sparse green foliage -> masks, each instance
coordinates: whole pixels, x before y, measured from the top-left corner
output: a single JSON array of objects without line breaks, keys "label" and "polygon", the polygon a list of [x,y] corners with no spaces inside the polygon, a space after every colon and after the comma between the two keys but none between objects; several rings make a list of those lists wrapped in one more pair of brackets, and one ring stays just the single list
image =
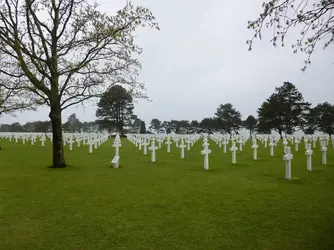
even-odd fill
[{"label": "sparse green foliage", "polygon": [[214,118],[205,118],[200,122],[199,126],[201,130],[201,132],[208,133],[210,134],[219,130],[219,124],[218,119]]},{"label": "sparse green foliage", "polygon": [[254,116],[250,115],[249,115],[243,123],[244,128],[245,128],[250,131],[250,135],[251,137],[254,132],[256,128],[256,126],[258,122],[256,118]]},{"label": "sparse green foliage", "polygon": [[68,117],[67,121],[64,125],[63,127],[65,131],[73,133],[76,132],[80,132],[81,128],[81,123],[79,119],[77,118],[75,112]]},{"label": "sparse green foliage", "polygon": [[139,133],[142,134],[146,134],[146,125],[144,121],[141,121],[140,124],[140,128]]},{"label": "sparse green foliage", "polygon": [[305,102],[302,95],[291,82],[285,82],[282,86],[276,88],[274,93],[264,102],[258,110],[258,116],[259,126],[260,130],[264,131],[268,131],[274,128],[282,137],[282,131],[288,134],[292,134],[296,128],[303,128],[303,120],[310,106],[310,103]]},{"label": "sparse green foliage", "polygon": [[302,70],[305,70],[307,66],[311,63],[311,57],[319,41],[323,40],[323,48],[326,48],[334,42],[334,24],[333,20],[334,0],[319,0],[311,2],[307,0],[271,0],[262,3],[263,11],[256,20],[248,22],[248,28],[254,30],[254,36],[247,42],[250,51],[252,49],[253,41],[254,39],[258,38],[262,39],[262,32],[263,28],[271,28],[273,31],[273,36],[270,40],[274,46],[280,45],[284,46],[286,36],[291,29],[299,29],[300,36],[292,46],[294,53],[301,52],[306,54],[307,58],[305,61],[305,65]]},{"label": "sparse green foliage", "polygon": [[195,133],[198,131],[199,127],[199,122],[197,120],[193,120],[190,122],[190,126],[194,134]]},{"label": "sparse green foliage", "polygon": [[317,111],[313,108],[308,108],[306,111],[304,116],[303,119],[301,128],[305,134],[314,134],[314,133],[317,129],[317,120],[316,122],[317,116]]},{"label": "sparse green foliage", "polygon": [[324,133],[326,133],[330,135],[333,135],[334,133],[334,105],[328,103],[328,102],[324,102],[326,103],[318,104],[314,109],[316,119],[316,123],[318,130]]},{"label": "sparse green foliage", "polygon": [[237,132],[242,126],[241,113],[235,109],[231,103],[225,103],[227,104],[222,104],[218,107],[216,112],[215,115],[218,121],[219,127],[220,128],[225,132],[230,134],[233,132]]},{"label": "sparse green foliage", "polygon": [[161,130],[162,126],[162,124],[160,120],[156,118],[154,118],[153,120],[152,118],[149,129],[152,130],[153,130],[157,133]]},{"label": "sparse green foliage", "polygon": [[100,100],[97,104],[98,108],[95,115],[99,118],[98,122],[100,129],[105,129],[111,132],[115,128],[123,136],[125,131],[123,127],[130,123],[130,121],[133,115],[133,110],[134,108],[133,103],[133,99],[130,92],[126,90],[126,89],[119,85],[115,85],[105,92],[102,96]]}]

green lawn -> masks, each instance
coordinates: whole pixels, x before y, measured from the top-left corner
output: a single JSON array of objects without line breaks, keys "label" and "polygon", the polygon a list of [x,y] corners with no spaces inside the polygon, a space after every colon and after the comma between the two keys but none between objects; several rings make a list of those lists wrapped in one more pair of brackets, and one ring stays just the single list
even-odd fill
[{"label": "green lawn", "polygon": [[327,166],[322,166],[319,145],[313,156],[313,172],[306,171],[306,158],[304,154],[304,145],[300,145],[300,152],[293,152],[292,173],[294,179],[290,181],[284,180],[285,166],[282,157],[282,145],[277,149],[274,157],[269,157],[269,148],[259,147],[258,160],[253,161],[249,140],[242,152],[237,152],[237,165],[231,165],[231,152],[225,154],[211,140],[210,171],[203,170],[203,157],[200,153],[202,143],[197,142],[190,152],[186,151],[186,159],[180,160],[180,150],[172,147],[169,155],[165,146],[157,152],[157,163],[150,163],[150,155],[145,156],[128,141],[124,140],[120,150],[121,160],[121,169],[110,169],[109,164],[114,154],[111,140],[89,155],[87,145],[72,151],[66,150],[66,158],[70,167],[63,169],[47,169],[51,162],[51,146],[48,142],[44,148],[39,145],[31,146],[0,140],[0,144],[4,149],[0,154],[0,249],[32,249],[87,250],[110,249],[298,249],[334,249],[334,150],[329,146]]}]

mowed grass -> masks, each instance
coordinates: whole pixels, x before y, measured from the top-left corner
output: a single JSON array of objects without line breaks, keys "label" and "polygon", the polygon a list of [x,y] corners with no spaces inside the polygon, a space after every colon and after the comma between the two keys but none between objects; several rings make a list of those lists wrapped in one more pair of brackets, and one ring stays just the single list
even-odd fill
[{"label": "mowed grass", "polygon": [[248,141],[242,152],[237,152],[237,165],[231,165],[231,153],[224,154],[222,149],[210,140],[210,168],[207,172],[203,168],[203,161],[201,141],[197,142],[191,150],[186,152],[186,159],[180,160],[180,150],[173,145],[168,155],[165,145],[157,153],[157,163],[150,163],[150,155],[145,156],[127,140],[122,141],[120,169],[112,169],[109,164],[115,152],[110,140],[92,153],[88,154],[88,146],[75,147],[70,152],[66,146],[66,157],[69,167],[65,169],[47,169],[51,162],[51,145],[49,141],[43,149],[38,142],[35,146],[1,140],[0,144],[4,149],[0,154],[0,249],[49,249],[69,250],[126,249],[311,249],[334,249],[334,152],[332,146],[328,147],[328,166],[321,165],[321,155],[319,143],[314,151],[312,172],[307,171],[304,145],[300,144],[300,152],[293,152],[292,173],[294,178],[291,182],[284,179],[285,171],[282,144],[277,148],[274,157],[269,157],[269,149],[260,144],[257,162],[252,159],[251,141]]}]

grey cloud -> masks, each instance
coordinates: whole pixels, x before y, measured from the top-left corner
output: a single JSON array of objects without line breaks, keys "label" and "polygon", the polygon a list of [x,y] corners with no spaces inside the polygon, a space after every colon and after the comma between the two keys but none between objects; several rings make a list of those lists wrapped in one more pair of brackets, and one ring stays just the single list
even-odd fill
[{"label": "grey cloud", "polygon": [[[147,0],[136,0],[134,4],[143,5],[151,9],[161,27],[161,31],[146,29],[139,29],[136,39],[139,45],[145,49],[140,59],[144,67],[139,78],[145,81],[149,96],[154,102],[138,101],[135,110],[138,115],[148,123],[153,118],[158,118],[162,120],[177,119],[200,119],[213,115],[218,105],[222,103],[231,102],[245,117],[250,114],[256,114],[256,110],[260,105],[274,90],[275,86],[279,86],[285,81],[292,81],[304,95],[305,99],[315,104],[324,101],[334,102],[334,86],[332,82],[334,78],[333,62],[330,56],[333,52],[333,47],[323,52],[320,47],[312,58],[312,64],[305,73],[301,72],[305,55],[301,54],[293,55],[290,45],[298,35],[298,30],[291,33],[284,48],[273,48],[269,41],[271,34],[270,30],[264,32],[264,40],[255,42],[253,51],[248,53],[245,41],[251,37],[252,33],[246,28],[248,20],[255,19],[260,13],[263,0],[245,1],[237,1],[171,0],[167,1]],[[2,122],[38,120],[47,120],[48,108],[43,108],[36,112],[26,112],[15,118],[7,116],[2,118]],[[95,120],[95,107],[88,103],[84,110],[80,107],[67,110],[63,115],[65,120],[71,112],[77,112],[78,117],[82,120]],[[111,13],[122,6],[123,1],[100,1],[101,9],[106,10]]]}]

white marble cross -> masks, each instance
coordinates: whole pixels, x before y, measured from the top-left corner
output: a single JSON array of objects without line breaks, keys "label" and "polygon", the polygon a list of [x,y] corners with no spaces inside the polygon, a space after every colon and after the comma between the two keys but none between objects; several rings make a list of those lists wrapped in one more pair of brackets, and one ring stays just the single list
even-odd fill
[{"label": "white marble cross", "polygon": [[252,147],[253,151],[253,159],[256,160],[257,160],[257,149],[258,147],[256,139],[255,140],[254,138]]},{"label": "white marble cross", "polygon": [[232,142],[232,148],[231,146],[230,150],[232,153],[232,164],[236,164],[236,151],[239,149],[235,146],[235,142]]},{"label": "white marble cross", "polygon": [[[97,136],[96,134],[94,137],[94,149],[97,149],[98,145],[97,146],[98,141]],[[117,133],[116,137],[117,137],[117,134],[119,136]],[[119,140],[120,142],[120,137]],[[115,138],[115,139],[116,139],[116,138]]]},{"label": "white marble cross", "polygon": [[159,148],[156,146],[155,145],[155,140],[152,140],[152,141],[151,145],[148,149],[152,151],[151,154],[151,162],[155,162],[156,160],[156,155],[155,151]]},{"label": "white marble cross", "polygon": [[312,157],[313,151],[311,146],[312,145],[308,143],[306,146],[307,149],[306,150],[305,154],[307,157],[307,170],[312,171]]},{"label": "white marble cross", "polygon": [[227,146],[228,142],[227,139],[224,139],[223,144],[224,145],[223,148],[225,154],[227,151]]},{"label": "white marble cross", "polygon": [[160,150],[161,146],[161,145],[163,141],[162,137],[159,137],[157,141],[158,141],[158,147]]},{"label": "white marble cross", "polygon": [[170,145],[173,143],[170,141],[170,137],[167,137],[167,141],[164,143],[167,144],[167,152],[170,153]]},{"label": "white marble cross", "polygon": [[275,144],[272,140],[271,138],[269,145],[270,147],[270,156],[274,156],[274,148]]},{"label": "white marble cross", "polygon": [[88,140],[89,148],[89,153],[92,153],[93,149],[92,151],[93,146],[92,148],[93,141],[92,143],[92,139],[91,136]]},{"label": "white marble cross", "polygon": [[148,147],[147,143],[147,139],[145,138],[144,138],[143,145],[143,154],[146,155],[147,155],[147,145]]},{"label": "white marble cross", "polygon": [[239,151],[242,151],[243,149],[243,140],[244,139],[240,138],[238,144],[239,142]]},{"label": "white marble cross", "polygon": [[304,137],[304,141],[305,151],[306,149],[306,145],[308,142],[308,140],[306,136]]},{"label": "white marble cross", "polygon": [[32,137],[30,138],[31,142],[31,145],[34,145],[35,139],[36,138]]},{"label": "white marble cross", "polygon": [[119,156],[119,149],[121,146],[121,142],[120,135],[117,133],[113,143],[113,147],[115,147],[115,156]]},{"label": "white marble cross", "polygon": [[327,154],[326,156],[327,150],[326,143],[327,142],[323,141],[321,143],[322,148],[321,146],[322,158],[322,164],[325,165],[327,164]]},{"label": "white marble cross", "polygon": [[295,151],[298,152],[298,148],[299,150],[298,146],[300,142],[300,141],[296,136],[295,141]]},{"label": "white marble cross", "polygon": [[283,156],[283,160],[287,163],[285,164],[286,166],[286,174],[285,178],[290,180],[291,178],[291,161],[293,158],[293,154],[291,154],[291,149],[290,147],[286,147],[285,151],[285,155]]},{"label": "white marble cross", "polygon": [[314,148],[316,148],[316,142],[317,138],[316,137],[312,137],[313,147]]},{"label": "white marble cross", "polygon": [[69,141],[69,149],[71,152],[73,148],[72,144],[73,146],[73,137],[71,134]]},{"label": "white marble cross", "polygon": [[138,141],[138,148],[141,152],[142,148],[142,138],[139,138]]},{"label": "white marble cross", "polygon": [[184,143],[184,139],[181,139],[181,143],[180,143],[179,147],[181,150],[181,159],[184,159],[185,153],[185,149],[186,145]]},{"label": "white marble cross", "polygon": [[42,147],[44,147],[44,144],[46,139],[44,135],[42,135],[41,139],[40,137]]},{"label": "white marble cross", "polygon": [[178,145],[179,139],[180,138],[177,138],[174,140],[176,144],[176,147],[180,146]]},{"label": "white marble cross", "polygon": [[190,151],[191,142],[192,142],[189,137],[188,137],[186,141],[187,145],[187,150]]},{"label": "white marble cross", "polygon": [[288,145],[288,142],[285,137],[283,140],[284,149],[284,153],[285,153],[287,145]]},{"label": "white marble cross", "polygon": [[76,138],[77,144],[78,149],[79,148],[81,143],[81,138],[79,137]]},{"label": "white marble cross", "polygon": [[201,154],[204,155],[204,169],[208,170],[209,168],[209,155],[211,152],[212,151],[208,149],[209,143],[205,142],[203,144],[204,148],[205,149],[201,151]]}]

